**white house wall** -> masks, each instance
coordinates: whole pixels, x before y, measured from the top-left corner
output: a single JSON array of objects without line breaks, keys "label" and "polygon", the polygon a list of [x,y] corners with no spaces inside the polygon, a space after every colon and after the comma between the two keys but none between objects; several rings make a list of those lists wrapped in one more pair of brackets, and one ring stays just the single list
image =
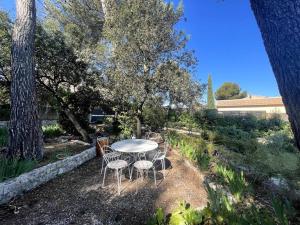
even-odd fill
[{"label": "white house wall", "polygon": [[285,107],[283,106],[280,106],[276,107],[236,107],[220,108],[216,109],[221,112],[239,111],[260,111],[268,113],[286,113]]}]

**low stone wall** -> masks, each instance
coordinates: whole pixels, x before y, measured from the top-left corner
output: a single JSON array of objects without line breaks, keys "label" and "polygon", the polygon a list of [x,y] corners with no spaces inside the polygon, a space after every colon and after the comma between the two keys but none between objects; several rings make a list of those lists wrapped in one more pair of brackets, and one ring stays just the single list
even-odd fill
[{"label": "low stone wall", "polygon": [[82,164],[87,161],[95,157],[96,155],[95,146],[86,150],[79,154],[65,158],[65,159],[37,168],[27,173],[22,174],[15,178],[0,183],[0,204],[6,203],[14,197],[32,189],[52,179],[61,174],[68,172]]}]

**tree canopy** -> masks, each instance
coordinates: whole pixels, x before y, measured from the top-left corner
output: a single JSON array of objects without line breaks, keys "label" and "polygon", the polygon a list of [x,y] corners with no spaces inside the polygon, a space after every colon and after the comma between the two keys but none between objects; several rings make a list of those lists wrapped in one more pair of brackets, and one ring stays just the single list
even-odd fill
[{"label": "tree canopy", "polygon": [[201,90],[201,86],[191,78],[191,68],[196,62],[193,52],[186,50],[185,46],[188,40],[188,36],[184,32],[176,30],[175,26],[182,17],[183,11],[181,3],[176,9],[172,4],[159,0],[142,1],[137,0],[117,2],[113,1],[108,2],[110,5],[104,26],[103,33],[107,48],[108,64],[106,72],[107,77],[110,84],[109,92],[111,97],[118,100],[119,105],[129,105],[139,124],[142,118],[142,114],[145,103],[154,97],[160,96],[166,103],[175,104],[189,105],[200,98]]},{"label": "tree canopy", "polygon": [[244,98],[247,96],[247,92],[245,91],[241,91],[241,89],[239,85],[235,83],[229,82],[224,82],[221,87],[216,91],[215,96],[217,100],[222,100],[239,99]]}]

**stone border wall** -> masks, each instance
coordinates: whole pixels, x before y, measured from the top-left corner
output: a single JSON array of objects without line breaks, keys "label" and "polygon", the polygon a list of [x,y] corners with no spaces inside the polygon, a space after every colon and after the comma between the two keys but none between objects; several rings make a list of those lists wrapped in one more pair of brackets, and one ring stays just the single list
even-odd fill
[{"label": "stone border wall", "polygon": [[31,190],[36,187],[56,177],[61,174],[65,173],[72,170],[82,164],[91,159],[95,157],[96,155],[95,147],[93,147],[73,156],[68,157],[62,160],[52,163],[46,165],[35,169],[29,172],[22,174],[15,178],[0,183],[0,204],[6,203],[15,197],[22,194],[27,191]]}]

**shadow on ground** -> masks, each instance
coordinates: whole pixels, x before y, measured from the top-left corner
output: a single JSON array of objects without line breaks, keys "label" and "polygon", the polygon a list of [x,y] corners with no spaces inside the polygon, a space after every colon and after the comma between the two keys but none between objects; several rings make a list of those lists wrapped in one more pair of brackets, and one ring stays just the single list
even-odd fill
[{"label": "shadow on ground", "polygon": [[[184,163],[178,155],[171,152],[166,163],[166,178],[163,179],[162,170],[157,173],[157,188],[154,184],[153,177],[150,173],[149,179],[129,181],[125,176],[122,181],[122,190],[121,195],[117,195],[116,186],[116,179],[111,171],[108,175],[105,188],[101,188],[102,176],[100,176],[100,159],[94,159],[76,169],[53,180],[18,198],[6,205],[0,206],[0,216],[1,224],[7,224],[11,225],[18,224],[46,224],[50,225],[65,224],[122,224],[126,225],[145,224],[148,219],[154,212],[157,207],[162,207],[167,213],[172,211],[178,204],[178,202],[184,200],[190,203],[194,207],[200,207],[206,204],[206,193],[202,184],[201,174],[196,174],[196,172]],[[161,166],[156,166],[158,171]]]}]

